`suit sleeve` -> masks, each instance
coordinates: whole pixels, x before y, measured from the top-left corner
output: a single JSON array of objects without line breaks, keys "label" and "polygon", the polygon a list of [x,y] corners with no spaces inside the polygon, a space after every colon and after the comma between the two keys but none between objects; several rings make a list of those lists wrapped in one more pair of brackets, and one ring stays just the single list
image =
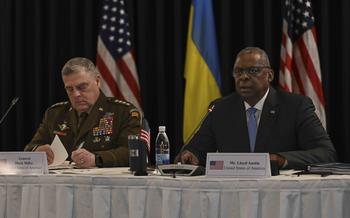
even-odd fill
[{"label": "suit sleeve", "polygon": [[128,139],[128,135],[139,135],[141,127],[140,120],[140,116],[133,116],[130,112],[134,107],[128,107],[116,118],[120,121],[116,127],[120,131],[113,133],[116,134],[116,138],[113,142],[113,149],[93,152],[97,154],[102,158],[103,166],[104,167],[128,166],[129,160]]},{"label": "suit sleeve", "polygon": [[199,161],[199,165],[205,166],[206,162],[206,154],[209,152],[214,152],[217,150],[215,137],[214,132],[212,128],[213,116],[214,118],[215,111],[211,113],[210,113],[203,122],[199,129],[194,135],[193,137],[187,145],[185,145],[185,150],[187,150],[191,152],[197,157]]},{"label": "suit sleeve", "polygon": [[333,162],[337,161],[337,157],[336,152],[330,139],[328,135],[322,125],[315,112],[314,106],[310,98],[307,97],[302,100],[299,105],[297,109],[296,136],[299,150],[295,151],[282,152],[278,153],[283,156],[287,159],[288,163],[286,168],[303,169],[309,164],[312,163]]}]

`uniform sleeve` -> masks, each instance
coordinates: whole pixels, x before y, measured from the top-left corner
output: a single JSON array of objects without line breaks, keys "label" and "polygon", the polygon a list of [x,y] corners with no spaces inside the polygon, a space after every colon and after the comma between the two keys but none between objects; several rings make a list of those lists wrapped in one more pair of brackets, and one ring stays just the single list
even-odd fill
[{"label": "uniform sleeve", "polygon": [[296,130],[297,136],[297,141],[299,149],[298,151],[280,152],[279,154],[283,156],[287,159],[288,163],[287,168],[300,169],[304,169],[307,164],[312,163],[316,163],[333,162],[337,161],[337,155],[332,143],[328,135],[322,125],[320,121],[315,113],[315,109],[313,104],[310,98],[303,98],[299,105],[297,113],[297,123]]},{"label": "uniform sleeve", "polygon": [[52,140],[50,137],[48,123],[48,116],[49,118],[48,112],[49,114],[48,110],[47,110],[44,115],[44,117],[40,125],[32,139],[29,143],[25,146],[24,151],[33,151],[37,146],[46,144],[50,144]]},{"label": "uniform sleeve", "polygon": [[129,106],[124,109],[116,119],[117,120],[116,129],[119,129],[112,134],[117,134],[113,142],[113,149],[93,152],[99,155],[102,159],[102,163],[103,167],[117,167],[128,166],[129,160],[128,139],[128,135],[135,135],[140,133],[141,126],[140,121],[140,114],[133,106]]}]

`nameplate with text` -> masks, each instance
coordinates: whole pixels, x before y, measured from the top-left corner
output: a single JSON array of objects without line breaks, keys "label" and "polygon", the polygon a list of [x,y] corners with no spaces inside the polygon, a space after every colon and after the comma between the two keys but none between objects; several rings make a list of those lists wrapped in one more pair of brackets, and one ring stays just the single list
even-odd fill
[{"label": "nameplate with text", "polygon": [[214,177],[216,176],[235,177],[270,177],[271,173],[270,162],[268,153],[207,153],[206,171],[206,175]]},{"label": "nameplate with text", "polygon": [[14,174],[18,175],[25,174],[47,174],[48,172],[47,157],[45,152],[0,152],[0,174]]}]

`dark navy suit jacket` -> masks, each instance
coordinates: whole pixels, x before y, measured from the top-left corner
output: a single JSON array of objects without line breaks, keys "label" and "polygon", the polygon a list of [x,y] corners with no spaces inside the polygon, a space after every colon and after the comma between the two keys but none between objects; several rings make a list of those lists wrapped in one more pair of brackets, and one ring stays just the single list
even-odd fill
[{"label": "dark navy suit jacket", "polygon": [[[332,162],[337,160],[337,155],[330,139],[314,111],[314,106],[310,98],[304,96],[283,92],[271,88],[265,101],[259,123],[255,147],[255,152],[262,152],[277,153],[285,157],[288,162],[287,168],[304,169],[306,165],[311,163]],[[214,110],[207,116],[199,130],[185,148],[195,154],[200,161],[200,165],[205,165],[206,157],[206,152],[250,152],[249,140],[246,114],[243,100],[236,92],[214,102]]]}]

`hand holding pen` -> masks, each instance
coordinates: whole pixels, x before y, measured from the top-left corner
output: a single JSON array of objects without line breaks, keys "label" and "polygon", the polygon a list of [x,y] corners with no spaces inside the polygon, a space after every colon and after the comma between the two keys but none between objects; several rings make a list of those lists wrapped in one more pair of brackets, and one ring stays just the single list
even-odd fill
[{"label": "hand holding pen", "polygon": [[77,167],[84,168],[94,167],[95,165],[95,155],[87,150],[83,148],[84,142],[83,142],[79,144],[78,148],[74,151],[72,153],[71,157],[74,162],[75,162]]},{"label": "hand holding pen", "polygon": [[[82,141],[78,146],[76,150],[81,149],[83,146],[85,142],[86,141]],[[72,159],[69,163],[70,165],[73,161],[73,156],[74,150],[72,153],[71,159]],[[76,162],[75,160],[74,162]]]}]

